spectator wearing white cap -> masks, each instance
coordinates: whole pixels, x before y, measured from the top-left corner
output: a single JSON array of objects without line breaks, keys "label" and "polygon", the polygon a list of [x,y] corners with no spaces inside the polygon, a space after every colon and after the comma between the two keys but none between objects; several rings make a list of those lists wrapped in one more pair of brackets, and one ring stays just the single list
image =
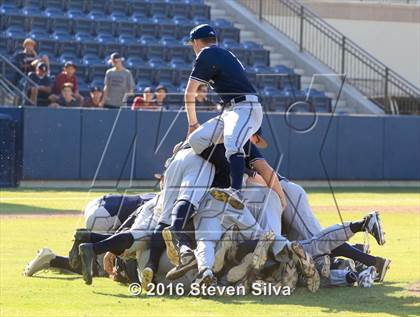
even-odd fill
[{"label": "spectator wearing white cap", "polygon": [[130,71],[125,68],[123,64],[123,59],[120,54],[115,52],[111,56],[109,61],[113,67],[107,70],[105,77],[105,84],[103,94],[103,98],[101,104],[106,108],[118,108],[125,105],[128,96],[133,94],[134,89],[135,85],[133,77]]}]

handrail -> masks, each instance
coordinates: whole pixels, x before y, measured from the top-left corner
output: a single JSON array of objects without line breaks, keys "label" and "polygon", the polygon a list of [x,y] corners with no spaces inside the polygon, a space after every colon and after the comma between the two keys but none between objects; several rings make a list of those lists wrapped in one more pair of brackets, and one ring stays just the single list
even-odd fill
[{"label": "handrail", "polygon": [[[20,89],[11,83],[7,78],[3,77],[2,80],[3,82],[7,84],[9,90],[13,89],[12,93],[20,95],[20,96],[22,99],[22,101],[25,100],[31,104],[32,104],[32,101],[27,97],[25,93],[20,90],[22,89]],[[23,102],[20,104],[23,105]]]},{"label": "handrail", "polygon": [[[38,84],[36,83],[32,80],[15,65],[6,57],[4,55],[0,54],[0,59],[8,65],[22,77],[32,85],[37,88],[38,88]],[[4,68],[3,71],[3,76],[5,76],[4,72]]]},{"label": "handrail", "polygon": [[259,20],[267,22],[286,36],[296,44],[301,52],[306,52],[314,57],[337,73],[346,76],[346,81],[388,113],[392,112],[391,104],[397,102],[399,113],[420,113],[420,89],[391,69],[344,35],[307,7],[294,0],[239,0],[237,1],[256,15]]}]

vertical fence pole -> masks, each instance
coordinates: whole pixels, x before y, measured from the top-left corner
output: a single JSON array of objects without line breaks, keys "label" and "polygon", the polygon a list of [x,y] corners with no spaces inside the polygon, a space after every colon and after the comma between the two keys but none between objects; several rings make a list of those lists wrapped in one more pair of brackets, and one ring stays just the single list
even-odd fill
[{"label": "vertical fence pole", "polygon": [[389,73],[389,68],[387,67],[385,67],[384,88],[384,98],[385,112],[387,113],[391,113],[392,111],[390,105],[390,103],[388,97],[388,91]]},{"label": "vertical fence pole", "polygon": [[341,73],[343,77],[345,73],[345,53],[346,37],[344,36],[342,37],[341,50]]},{"label": "vertical fence pole", "polygon": [[300,7],[300,27],[299,44],[299,49],[301,53],[303,51],[303,47],[304,25],[304,7],[302,4]]},{"label": "vertical fence pole", "polygon": [[262,8],[263,10],[263,0],[259,0],[259,5],[258,12],[259,20],[262,21],[263,14],[262,10],[263,12]]}]

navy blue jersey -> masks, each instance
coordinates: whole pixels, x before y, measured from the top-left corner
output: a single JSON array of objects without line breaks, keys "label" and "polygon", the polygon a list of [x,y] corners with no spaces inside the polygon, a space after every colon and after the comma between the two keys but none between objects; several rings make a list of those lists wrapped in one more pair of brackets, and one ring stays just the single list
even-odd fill
[{"label": "navy blue jersey", "polygon": [[[225,188],[230,187],[230,165],[227,160],[225,156],[225,149],[224,144],[218,144],[210,147],[201,153],[200,156],[207,160],[215,166],[215,174],[212,186],[213,187]],[[258,160],[265,159],[261,153],[255,145],[249,141],[243,147],[245,154],[245,171],[249,176],[253,175],[252,167],[252,163]]]},{"label": "navy blue jersey", "polygon": [[[43,76],[42,78],[38,76],[35,72],[32,72],[27,76],[35,83],[40,86],[50,87],[52,83],[51,78],[47,75]],[[49,102],[48,98],[51,94],[44,91],[40,91],[38,92],[37,101],[37,106],[48,106],[50,102]]]},{"label": "navy blue jersey", "polygon": [[123,223],[132,213],[146,201],[152,199],[151,195],[146,196],[138,195],[129,195],[111,194],[107,194],[102,199],[102,205],[108,212],[112,216],[118,216],[119,220]]},{"label": "navy blue jersey", "polygon": [[216,45],[211,46],[203,49],[196,58],[194,66],[190,78],[209,84],[220,96],[225,103],[236,97],[251,94],[255,95],[256,91],[248,79],[245,69],[241,63],[233,53]]}]

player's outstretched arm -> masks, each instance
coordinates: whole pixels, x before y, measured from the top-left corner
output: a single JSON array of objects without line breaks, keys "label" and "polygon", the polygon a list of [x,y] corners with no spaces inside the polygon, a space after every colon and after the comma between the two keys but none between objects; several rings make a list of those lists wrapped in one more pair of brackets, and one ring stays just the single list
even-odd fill
[{"label": "player's outstretched arm", "polygon": [[196,110],[195,97],[198,87],[198,86],[202,83],[198,81],[190,78],[187,85],[184,97],[185,107],[185,108],[187,112],[188,124],[189,124],[188,131],[188,135],[189,135],[200,126],[197,119]]},{"label": "player's outstretched arm", "polygon": [[281,201],[283,209],[287,207],[287,202],[286,197],[279,180],[277,174],[268,163],[264,160],[257,160],[252,163],[253,167],[258,174],[263,178],[266,183],[268,187],[275,191],[278,195]]}]

